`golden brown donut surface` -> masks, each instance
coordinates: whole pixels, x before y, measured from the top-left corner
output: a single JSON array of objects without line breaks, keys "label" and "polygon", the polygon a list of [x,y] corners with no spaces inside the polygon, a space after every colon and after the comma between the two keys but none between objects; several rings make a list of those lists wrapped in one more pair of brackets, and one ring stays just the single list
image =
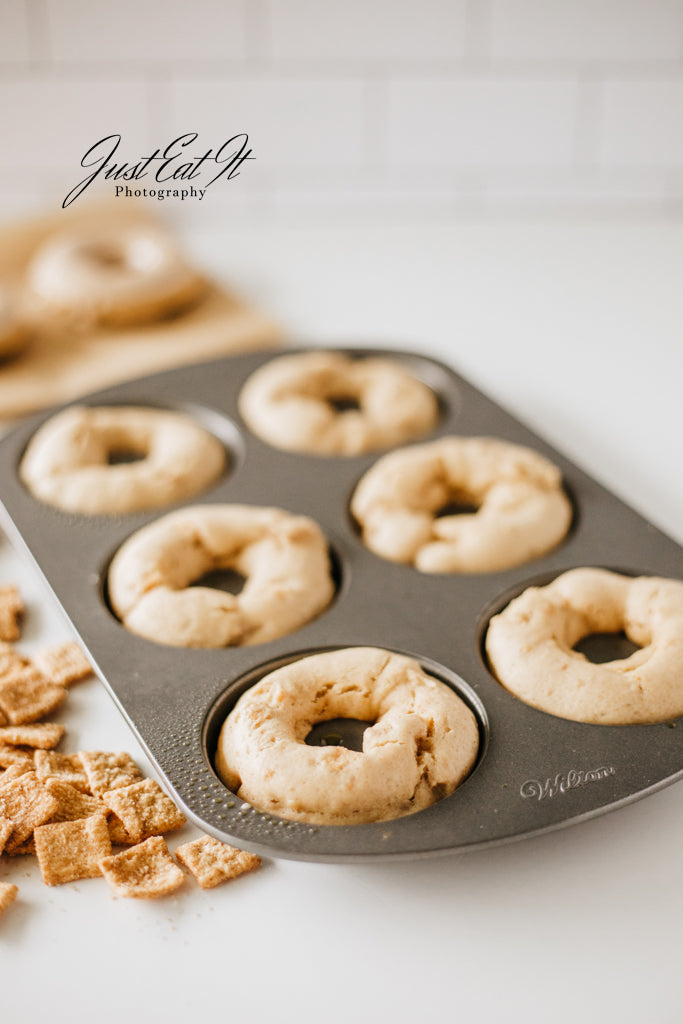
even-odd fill
[{"label": "golden brown donut surface", "polygon": [[[556,716],[587,723],[628,724],[665,721],[683,714],[683,581],[647,576],[631,577],[598,568],[578,568],[567,571],[545,587],[529,587],[490,621],[486,637],[486,650],[491,668],[501,683],[523,701]],[[573,647],[589,634],[622,632],[640,648],[628,658],[595,664]]]},{"label": "golden brown donut surface", "polygon": [[29,285],[47,313],[66,314],[85,321],[111,325],[121,325],[153,321],[180,310],[196,299],[205,288],[205,281],[186,261],[173,241],[164,231],[148,226],[124,225],[120,227],[93,228],[58,234],[46,240],[38,250],[27,272]]},{"label": "golden brown donut surface", "polygon": [[[345,825],[390,819],[419,811],[453,792],[474,767],[479,745],[478,727],[472,711],[450,687],[425,673],[416,660],[378,648],[347,648],[304,657],[268,674],[242,696],[224,723],[219,739],[215,765],[226,784],[254,807],[290,819],[320,824]],[[343,717],[374,723],[364,731],[362,752],[339,746],[306,745],[306,736],[317,722]]]},{"label": "golden brown donut surface", "polygon": [[[132,535],[117,552],[109,568],[108,589],[112,608],[129,631],[159,643],[175,646],[210,648],[261,643],[291,633],[322,612],[334,595],[327,541],[314,520],[275,508],[240,505],[205,505],[183,508],[154,521]],[[230,569],[247,578],[239,595],[194,583],[211,571]]]},{"label": "golden brown donut surface", "polygon": [[[389,560],[414,565],[419,571],[433,573],[478,573],[495,571],[521,564],[553,548],[565,536],[571,521],[571,505],[563,490],[560,472],[550,461],[530,449],[495,439],[451,436],[384,455],[361,479],[352,497],[351,510],[361,528],[365,544],[378,555]],[[475,506],[475,512],[438,515],[450,503]]]},{"label": "golden brown donut surface", "polygon": [[[32,437],[20,466],[20,477],[32,494],[42,502],[68,511],[91,515],[127,513],[162,507],[193,496],[205,489],[221,475],[226,465],[225,451],[220,441],[185,414],[148,407],[120,406],[74,406],[66,409],[47,420]],[[109,464],[118,455],[132,456],[134,461]]]},{"label": "golden brown donut surface", "polygon": [[338,352],[315,351],[282,356],[263,365],[245,383],[239,399],[239,409],[246,423],[257,436],[280,449],[323,455],[352,455],[386,448],[423,435],[434,427],[438,419],[438,403],[433,392],[397,361],[388,357],[353,358]]}]

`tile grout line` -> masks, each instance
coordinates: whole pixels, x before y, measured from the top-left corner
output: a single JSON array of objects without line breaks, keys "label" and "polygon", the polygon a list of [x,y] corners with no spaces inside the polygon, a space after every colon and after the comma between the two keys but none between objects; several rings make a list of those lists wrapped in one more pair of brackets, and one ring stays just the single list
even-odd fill
[{"label": "tile grout line", "polygon": [[[603,78],[637,82],[683,82],[683,63],[676,61],[643,62],[566,60],[544,61],[509,59],[490,60],[479,55],[442,60],[399,60],[369,61],[346,59],[331,61],[261,57],[257,55],[235,58],[178,61],[166,60],[146,61],[141,59],[91,60],[54,60],[50,54],[49,31],[38,21],[30,30],[37,57],[29,64],[0,61],[0,75],[18,80],[31,78],[36,71],[49,72],[49,77],[56,79],[92,77],[97,81],[132,75],[181,78],[185,76],[198,81],[259,77],[271,80],[298,78],[316,81],[366,78],[387,79],[403,78],[424,81],[475,79],[501,83],[521,79],[542,82],[593,75]],[[31,6],[42,7],[43,0],[31,0]]]}]

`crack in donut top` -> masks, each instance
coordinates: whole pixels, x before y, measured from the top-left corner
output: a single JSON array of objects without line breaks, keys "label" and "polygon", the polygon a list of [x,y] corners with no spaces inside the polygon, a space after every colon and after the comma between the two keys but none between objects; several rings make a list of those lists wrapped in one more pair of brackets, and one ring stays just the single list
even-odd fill
[{"label": "crack in donut top", "polygon": [[[71,407],[47,420],[32,437],[20,466],[20,477],[34,496],[45,503],[68,511],[86,514],[117,514],[162,507],[193,496],[204,490],[220,476],[226,465],[225,449],[217,439],[184,414],[144,407],[115,406],[111,407]],[[136,460],[117,463],[117,455],[139,456]]]},{"label": "crack in donut top", "polygon": [[[580,722],[618,724],[660,722],[683,715],[683,581],[653,577],[628,577],[602,569],[578,568],[563,573],[546,587],[529,587],[490,621],[486,637],[486,651],[492,671],[503,685],[523,701],[551,714]],[[617,633],[621,631],[640,648],[628,657],[601,663],[592,663],[573,647],[584,637],[597,633]]]},{"label": "crack in donut top", "polygon": [[388,358],[352,358],[337,352],[306,352],[273,359],[255,371],[243,387],[239,402],[240,411],[250,429],[259,437],[277,448],[322,455],[352,455],[390,447],[425,434],[436,425],[439,413],[437,400],[433,392],[399,363]]},{"label": "crack in donut top", "polygon": [[[242,696],[221,729],[216,758],[217,770],[230,789],[258,809],[290,819],[320,824],[345,825],[390,819],[420,811],[453,792],[472,770],[479,748],[478,726],[472,711],[446,684],[426,674],[414,659],[376,648],[348,648],[302,658],[269,674]],[[315,723],[341,717],[373,722],[364,732],[362,753],[339,746],[310,746],[304,741]]]},{"label": "crack in donut top", "polygon": [[[542,554],[557,545],[565,535],[571,522],[572,507],[562,488],[561,473],[549,460],[527,448],[491,438],[452,437],[398,450],[380,458],[359,482],[351,500],[351,512],[360,526],[365,544],[376,554],[391,561],[409,564],[424,572],[491,572],[515,566]],[[450,503],[477,508],[474,513],[441,514]]]},{"label": "crack in donut top", "polygon": [[[130,631],[154,641],[175,646],[214,648],[261,643],[289,634],[320,614],[332,599],[334,592],[327,542],[315,521],[280,509],[239,505],[211,505],[184,508],[159,519],[132,535],[115,554],[108,575],[109,600],[114,611]],[[238,595],[192,584],[206,573],[218,569],[233,569],[247,579]]]}]

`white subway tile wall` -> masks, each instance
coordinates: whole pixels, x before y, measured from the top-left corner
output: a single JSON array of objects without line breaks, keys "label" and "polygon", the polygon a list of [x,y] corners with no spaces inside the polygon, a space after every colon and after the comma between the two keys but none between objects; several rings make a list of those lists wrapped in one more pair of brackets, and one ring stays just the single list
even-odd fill
[{"label": "white subway tile wall", "polygon": [[492,57],[557,61],[590,61],[598,64],[622,60],[638,63],[661,60],[679,61],[681,54],[681,45],[683,37],[683,8],[679,0],[498,0],[491,5],[490,37]]},{"label": "white subway tile wall", "polygon": [[461,58],[465,52],[467,0],[420,0],[355,0],[335,3],[316,0],[272,0],[269,6],[272,47],[271,53],[274,58],[299,59],[322,61],[367,60],[385,65],[390,62],[448,60]]},{"label": "white subway tile wall", "polygon": [[575,151],[578,83],[574,80],[528,81],[516,77],[494,80],[484,77],[463,77],[456,81],[441,77],[430,80],[403,78],[389,83],[388,156],[390,164],[440,167],[447,171],[459,168],[476,169],[520,167],[554,168],[565,167],[573,161]]},{"label": "white subway tile wall", "polygon": [[49,174],[69,169],[71,178],[79,168],[79,159],[95,142],[112,133],[119,133],[127,139],[128,146],[135,152],[147,149],[154,138],[147,117],[147,86],[99,78],[84,85],[77,77],[53,79],[48,73],[43,71],[19,82],[0,78],[0,140],[3,172],[16,171],[20,178],[24,170],[45,169]]},{"label": "white subway tile wall", "polygon": [[323,77],[319,75],[301,76],[297,74],[279,78],[272,76],[239,76],[230,80],[215,76],[203,81],[177,77],[170,80],[168,93],[170,139],[187,132],[197,132],[200,139],[214,144],[220,140],[225,141],[237,133],[246,133],[252,142],[256,159],[243,170],[242,176],[253,181],[272,180],[281,169],[295,169],[299,173],[324,171],[328,168],[357,168],[363,160],[363,83],[355,78]]},{"label": "white subway tile wall", "polygon": [[18,212],[59,200],[85,174],[78,165],[87,148],[107,134],[120,132],[126,160],[138,159],[183,133],[198,132],[197,155],[239,132],[247,132],[254,157],[235,180],[214,186],[210,203],[192,203],[192,217],[228,210],[237,217],[440,217],[569,214],[644,214],[671,217],[683,214],[683,0],[116,0],[0,0],[0,213]]},{"label": "white subway tile wall", "polygon": [[683,78],[667,77],[653,81],[614,81],[606,84],[604,95],[603,126],[601,136],[601,160],[608,166],[636,166],[653,167],[664,166],[681,169],[683,165]]},{"label": "white subway tile wall", "polygon": [[28,62],[30,55],[28,15],[23,0],[5,0],[0,6],[0,62],[4,65],[14,65],[17,63]]},{"label": "white subway tile wall", "polygon": [[246,3],[222,3],[215,0],[117,0],[113,3],[96,0],[47,0],[47,24],[51,56],[55,63],[111,63],[120,65],[130,63],[173,65],[187,61],[197,62],[242,59],[246,56]]}]

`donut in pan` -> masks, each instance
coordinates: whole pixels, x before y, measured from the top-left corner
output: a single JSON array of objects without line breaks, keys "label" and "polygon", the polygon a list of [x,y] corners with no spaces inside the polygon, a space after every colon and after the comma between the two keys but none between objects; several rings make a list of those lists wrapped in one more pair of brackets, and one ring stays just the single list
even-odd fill
[{"label": "donut in pan", "polygon": [[[91,407],[77,406],[66,409],[44,422],[31,439],[20,465],[20,477],[32,494],[42,502],[67,511],[91,515],[127,513],[161,507],[189,498],[204,490],[222,474],[226,463],[225,450],[219,440],[185,414],[148,407],[114,406]],[[133,461],[115,463],[115,458],[132,456]]]},{"label": "donut in pan", "polygon": [[[383,456],[362,478],[352,497],[351,510],[362,531],[363,541],[374,553],[388,560],[412,565],[424,573],[478,573],[496,571],[515,566],[539,556],[558,544],[569,528],[572,512],[557,466],[533,450],[495,439],[452,436],[401,449]],[[448,505],[473,506],[469,513],[448,514]]]},{"label": "donut in pan", "polygon": [[[426,674],[416,660],[378,648],[347,648],[309,656],[276,669],[243,694],[221,728],[215,766],[228,787],[257,809],[287,818],[317,824],[346,825],[385,820],[416,812],[451,794],[472,770],[478,753],[479,735],[475,716],[462,699],[445,684]],[[319,746],[306,744],[306,737],[317,722],[344,717],[373,723],[363,733],[362,752],[335,745]]]},{"label": "donut in pan", "polygon": [[153,227],[123,225],[60,233],[46,240],[37,251],[27,273],[29,286],[47,313],[69,315],[88,322],[118,326],[154,321],[181,310],[196,300],[206,287],[204,279],[187,263],[173,241],[166,233]]},{"label": "donut in pan", "polygon": [[252,432],[276,448],[319,455],[353,455],[387,448],[424,435],[434,427],[439,415],[438,402],[433,392],[396,360],[389,358],[353,358],[337,352],[315,351],[283,356],[269,361],[252,374],[243,387],[239,401],[240,412]]},{"label": "donut in pan", "polygon": [[[128,538],[114,556],[108,573],[108,591],[111,607],[129,631],[159,643],[183,647],[210,648],[261,643],[288,634],[320,614],[333,598],[334,589],[327,543],[317,524],[311,519],[275,508],[239,505],[205,505],[180,509],[152,522]],[[201,578],[212,571],[228,569],[247,578],[239,595],[201,584]]]},{"label": "donut in pan", "polygon": [[[683,581],[647,576],[631,577],[598,568],[576,568],[563,573],[545,587],[529,587],[490,621],[486,636],[486,651],[491,668],[502,685],[529,704],[556,716],[586,723],[623,724],[659,722],[683,715]],[[639,647],[630,657],[594,664],[573,647],[587,635],[599,633],[623,633]]]}]

